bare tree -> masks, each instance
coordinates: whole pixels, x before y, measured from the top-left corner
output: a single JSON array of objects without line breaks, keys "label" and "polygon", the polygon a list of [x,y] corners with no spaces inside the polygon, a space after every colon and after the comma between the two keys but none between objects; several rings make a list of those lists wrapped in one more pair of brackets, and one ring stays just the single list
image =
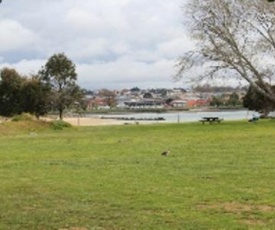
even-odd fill
[{"label": "bare tree", "polygon": [[196,50],[186,53],[179,59],[179,70],[176,78],[184,78],[186,71],[196,67],[204,68],[203,74],[195,77],[198,79],[204,79],[207,77],[215,78],[224,77],[230,78],[234,77],[246,80],[252,86],[259,92],[267,98],[275,102],[275,95],[271,88],[271,84],[264,84],[265,82],[272,83],[275,79],[275,7],[269,7],[271,6],[267,1],[257,0],[250,1],[244,0],[190,0],[184,11],[187,18],[186,23],[191,36],[196,43]]}]

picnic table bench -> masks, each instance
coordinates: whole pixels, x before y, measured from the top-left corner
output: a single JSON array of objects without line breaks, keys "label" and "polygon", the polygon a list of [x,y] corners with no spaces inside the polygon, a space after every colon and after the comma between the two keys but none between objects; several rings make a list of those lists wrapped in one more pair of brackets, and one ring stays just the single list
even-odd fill
[{"label": "picnic table bench", "polygon": [[223,121],[223,119],[218,117],[204,117],[200,120],[199,121],[203,123],[201,124],[204,124],[208,122],[210,124],[217,123],[221,123],[219,122]]}]

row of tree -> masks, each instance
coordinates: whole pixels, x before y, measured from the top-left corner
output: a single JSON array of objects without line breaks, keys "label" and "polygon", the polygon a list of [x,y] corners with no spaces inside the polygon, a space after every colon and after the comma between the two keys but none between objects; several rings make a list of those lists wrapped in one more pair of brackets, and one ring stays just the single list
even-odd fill
[{"label": "row of tree", "polygon": [[58,53],[49,58],[45,65],[41,68],[37,74],[30,76],[21,76],[15,69],[5,68],[1,70],[0,87],[0,115],[8,117],[26,112],[34,115],[38,118],[43,115],[47,114],[49,111],[56,110],[59,112],[59,118],[62,119],[64,110],[73,106],[80,107],[82,102],[83,92],[76,83],[77,77],[75,66],[71,60],[67,58],[65,54],[61,53]]},{"label": "row of tree", "polygon": [[234,92],[229,95],[225,94],[222,94],[218,96],[213,96],[211,101],[210,104],[212,106],[218,107],[223,106],[227,106],[231,107],[242,106],[242,101],[240,97],[237,93]]},{"label": "row of tree", "polygon": [[[220,96],[214,96],[211,101],[209,105],[219,107],[222,106],[231,106],[233,107],[238,106],[242,106],[250,110],[259,112],[263,117],[267,117],[269,113],[275,110],[275,103],[260,93],[252,86],[250,86],[247,90],[247,91],[243,98],[238,95],[238,94],[234,92],[229,95],[225,94],[221,94]],[[275,86],[271,86],[271,87],[275,94]]]}]

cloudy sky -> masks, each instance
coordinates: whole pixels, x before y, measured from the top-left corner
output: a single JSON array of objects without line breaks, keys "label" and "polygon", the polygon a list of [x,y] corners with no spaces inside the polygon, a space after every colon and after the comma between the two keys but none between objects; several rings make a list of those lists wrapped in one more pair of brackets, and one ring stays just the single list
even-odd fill
[{"label": "cloudy sky", "polygon": [[20,74],[27,74],[36,73],[46,62],[49,57],[55,53],[63,52],[76,64],[78,76],[78,84],[87,89],[98,89],[102,88],[115,89],[138,87],[145,89],[159,87],[174,87],[183,86],[183,83],[174,83],[172,77],[176,72],[175,64],[178,57],[193,45],[184,33],[182,8],[186,0],[3,0],[0,6],[0,68],[7,67],[15,68]]}]

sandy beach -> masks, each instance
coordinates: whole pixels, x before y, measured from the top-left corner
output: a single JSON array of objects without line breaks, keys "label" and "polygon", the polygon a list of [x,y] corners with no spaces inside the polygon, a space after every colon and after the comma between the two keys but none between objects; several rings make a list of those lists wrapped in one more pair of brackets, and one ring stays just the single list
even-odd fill
[{"label": "sandy beach", "polygon": [[93,126],[110,125],[122,125],[127,123],[128,124],[135,124],[135,122],[133,121],[126,122],[126,121],[111,119],[105,119],[95,118],[83,117],[77,118],[79,117],[64,117],[63,120],[73,125],[74,126]]},{"label": "sandy beach", "polygon": [[140,121],[130,120],[126,120],[108,119],[104,119],[92,117],[64,117],[63,120],[73,125],[74,126],[93,126],[112,125],[142,125],[159,123],[163,123],[165,121],[155,121],[151,120],[145,121],[147,120]]}]

